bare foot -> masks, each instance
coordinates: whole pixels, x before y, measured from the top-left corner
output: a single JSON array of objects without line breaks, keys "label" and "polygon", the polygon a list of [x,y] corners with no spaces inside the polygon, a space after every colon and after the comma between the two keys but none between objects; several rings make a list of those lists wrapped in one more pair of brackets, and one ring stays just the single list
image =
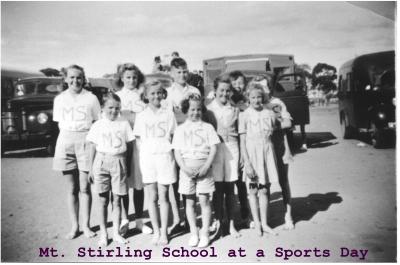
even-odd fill
[{"label": "bare foot", "polygon": [[71,240],[75,238],[79,235],[79,230],[76,228],[72,228],[70,232],[65,236],[66,239]]},{"label": "bare foot", "polygon": [[241,235],[232,224],[230,227],[229,233],[230,231],[230,235],[234,237],[234,238],[238,238],[242,236]]},{"label": "bare foot", "polygon": [[158,245],[163,246],[168,244],[168,239],[166,235],[161,235],[163,236],[160,236],[158,241],[157,244]]},{"label": "bare foot", "polygon": [[121,235],[118,234],[113,236],[113,241],[114,241],[121,244],[126,244],[130,242],[121,236]]},{"label": "bare foot", "polygon": [[151,241],[153,245],[158,245],[160,238],[160,234],[156,232],[153,234],[153,237]]},{"label": "bare foot", "polygon": [[294,224],[292,219],[290,215],[289,216],[285,216],[285,220],[284,229],[287,230],[293,230],[294,228]]},{"label": "bare foot", "polygon": [[262,229],[260,224],[254,223],[254,228],[256,232],[257,236],[262,237]]},{"label": "bare foot", "polygon": [[91,238],[93,237],[96,236],[96,233],[92,231],[91,231],[89,227],[85,227],[87,228],[83,228],[83,234],[86,236],[84,237]]},{"label": "bare foot", "polygon": [[98,246],[102,247],[106,247],[108,244],[108,239],[107,235],[102,235],[101,234],[100,239],[98,242]]},{"label": "bare foot", "polygon": [[271,228],[267,225],[262,225],[262,231],[265,233],[273,235],[278,235],[278,233],[276,232]]}]

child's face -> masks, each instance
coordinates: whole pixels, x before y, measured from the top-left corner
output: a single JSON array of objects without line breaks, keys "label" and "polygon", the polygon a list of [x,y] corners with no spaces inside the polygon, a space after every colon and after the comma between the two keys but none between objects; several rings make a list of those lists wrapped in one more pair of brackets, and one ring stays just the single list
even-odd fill
[{"label": "child's face", "polygon": [[120,102],[117,101],[113,99],[108,99],[105,103],[103,107],[103,111],[107,119],[108,119],[113,121],[117,119],[120,112],[121,106]]},{"label": "child's face", "polygon": [[220,82],[217,87],[216,91],[216,98],[218,101],[219,102],[224,105],[229,101],[231,94],[231,88],[230,84]]},{"label": "child's face", "polygon": [[233,80],[231,81],[232,83],[232,87],[239,92],[242,92],[244,89],[245,85],[244,78],[241,76],[236,79],[237,80]]},{"label": "child's face", "polygon": [[72,89],[74,92],[79,93],[82,89],[84,81],[83,72],[77,69],[71,68],[67,70],[67,77],[66,75],[65,81],[70,89]]},{"label": "child's face", "polygon": [[263,95],[262,91],[254,89],[252,90],[251,90],[249,94],[249,98],[250,106],[257,110],[261,110],[263,107]]},{"label": "child's face", "polygon": [[202,106],[200,101],[189,100],[189,108],[187,113],[189,121],[195,122],[201,120],[202,114]]},{"label": "child's face", "polygon": [[150,104],[157,108],[159,108],[161,105],[161,101],[163,98],[163,91],[160,83],[157,85],[151,86],[147,89],[146,96],[147,100],[148,98],[149,104]]},{"label": "child's face", "polygon": [[138,77],[136,73],[136,71],[132,70],[128,70],[124,72],[121,79],[125,87],[129,89],[133,89],[137,87],[138,81]]},{"label": "child's face", "polygon": [[187,79],[188,81],[189,73],[187,67],[181,67],[177,68],[173,67],[171,69],[171,73],[173,78],[175,82],[183,86],[186,85]]}]

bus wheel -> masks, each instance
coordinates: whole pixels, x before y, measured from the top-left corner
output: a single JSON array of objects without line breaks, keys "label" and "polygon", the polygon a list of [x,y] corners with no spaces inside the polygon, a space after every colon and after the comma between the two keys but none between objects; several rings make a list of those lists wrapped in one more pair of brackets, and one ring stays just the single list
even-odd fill
[{"label": "bus wheel", "polygon": [[378,149],[383,147],[384,145],[384,138],[383,131],[377,128],[374,122],[371,122],[370,128],[371,134],[371,142],[373,147]]},{"label": "bus wheel", "polygon": [[352,137],[352,131],[350,125],[349,127],[348,119],[346,115],[345,114],[341,120],[341,132],[342,130],[343,139],[351,139]]}]

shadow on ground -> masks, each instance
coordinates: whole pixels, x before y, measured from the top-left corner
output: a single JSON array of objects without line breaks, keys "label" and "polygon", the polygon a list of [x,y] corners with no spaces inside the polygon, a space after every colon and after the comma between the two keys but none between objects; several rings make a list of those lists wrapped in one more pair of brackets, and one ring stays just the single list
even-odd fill
[{"label": "shadow on ground", "polygon": [[[338,144],[338,141],[331,141],[333,140],[337,140],[337,137],[330,132],[307,132],[306,135],[307,148],[322,148],[327,147]],[[294,154],[297,154],[302,153],[307,151],[305,150],[301,150],[302,143],[301,134],[299,133],[294,133],[293,136],[293,143],[292,150]]]},{"label": "shadow on ground", "polygon": [[[328,210],[331,205],[340,203],[344,200],[338,195],[338,192],[327,192],[329,193],[321,194],[316,193],[311,194],[306,197],[296,197],[292,198],[292,214],[293,220],[295,224],[301,221],[309,221],[319,212]],[[269,223],[271,226],[273,228],[284,224],[284,215],[285,215],[281,192],[276,192],[271,195],[270,212],[271,213]]]}]

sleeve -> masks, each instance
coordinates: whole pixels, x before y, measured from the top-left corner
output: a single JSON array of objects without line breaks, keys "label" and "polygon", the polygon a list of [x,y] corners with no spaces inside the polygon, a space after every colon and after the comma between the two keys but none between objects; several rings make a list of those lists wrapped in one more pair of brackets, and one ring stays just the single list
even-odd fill
[{"label": "sleeve", "polygon": [[238,133],[241,134],[245,134],[247,132],[246,123],[246,112],[241,112],[240,114],[239,112]]},{"label": "sleeve", "polygon": [[217,133],[214,128],[211,124],[208,124],[208,134],[209,146],[215,145],[220,143],[220,140],[217,134]]},{"label": "sleeve", "polygon": [[56,96],[54,100],[53,109],[53,121],[59,122],[61,120],[62,114],[62,107],[60,103],[59,96]]},{"label": "sleeve", "polygon": [[91,127],[86,137],[86,141],[91,142],[97,144],[97,140],[99,139],[98,134],[97,132],[99,131],[98,128],[98,122],[95,122]]},{"label": "sleeve", "polygon": [[98,120],[100,118],[101,108],[100,104],[96,96],[93,95],[94,99],[93,97],[92,113],[92,116],[93,120]]},{"label": "sleeve", "polygon": [[176,150],[182,150],[184,145],[182,142],[183,137],[182,136],[183,131],[181,126],[179,126],[176,130],[172,140],[172,148]]},{"label": "sleeve", "polygon": [[125,126],[126,138],[126,142],[130,142],[134,140],[135,140],[135,136],[131,127],[128,121],[126,121],[124,122]]},{"label": "sleeve", "polygon": [[142,116],[140,112],[136,117],[133,130],[133,134],[136,136],[141,136],[143,130],[142,129],[143,124],[142,123]]}]

